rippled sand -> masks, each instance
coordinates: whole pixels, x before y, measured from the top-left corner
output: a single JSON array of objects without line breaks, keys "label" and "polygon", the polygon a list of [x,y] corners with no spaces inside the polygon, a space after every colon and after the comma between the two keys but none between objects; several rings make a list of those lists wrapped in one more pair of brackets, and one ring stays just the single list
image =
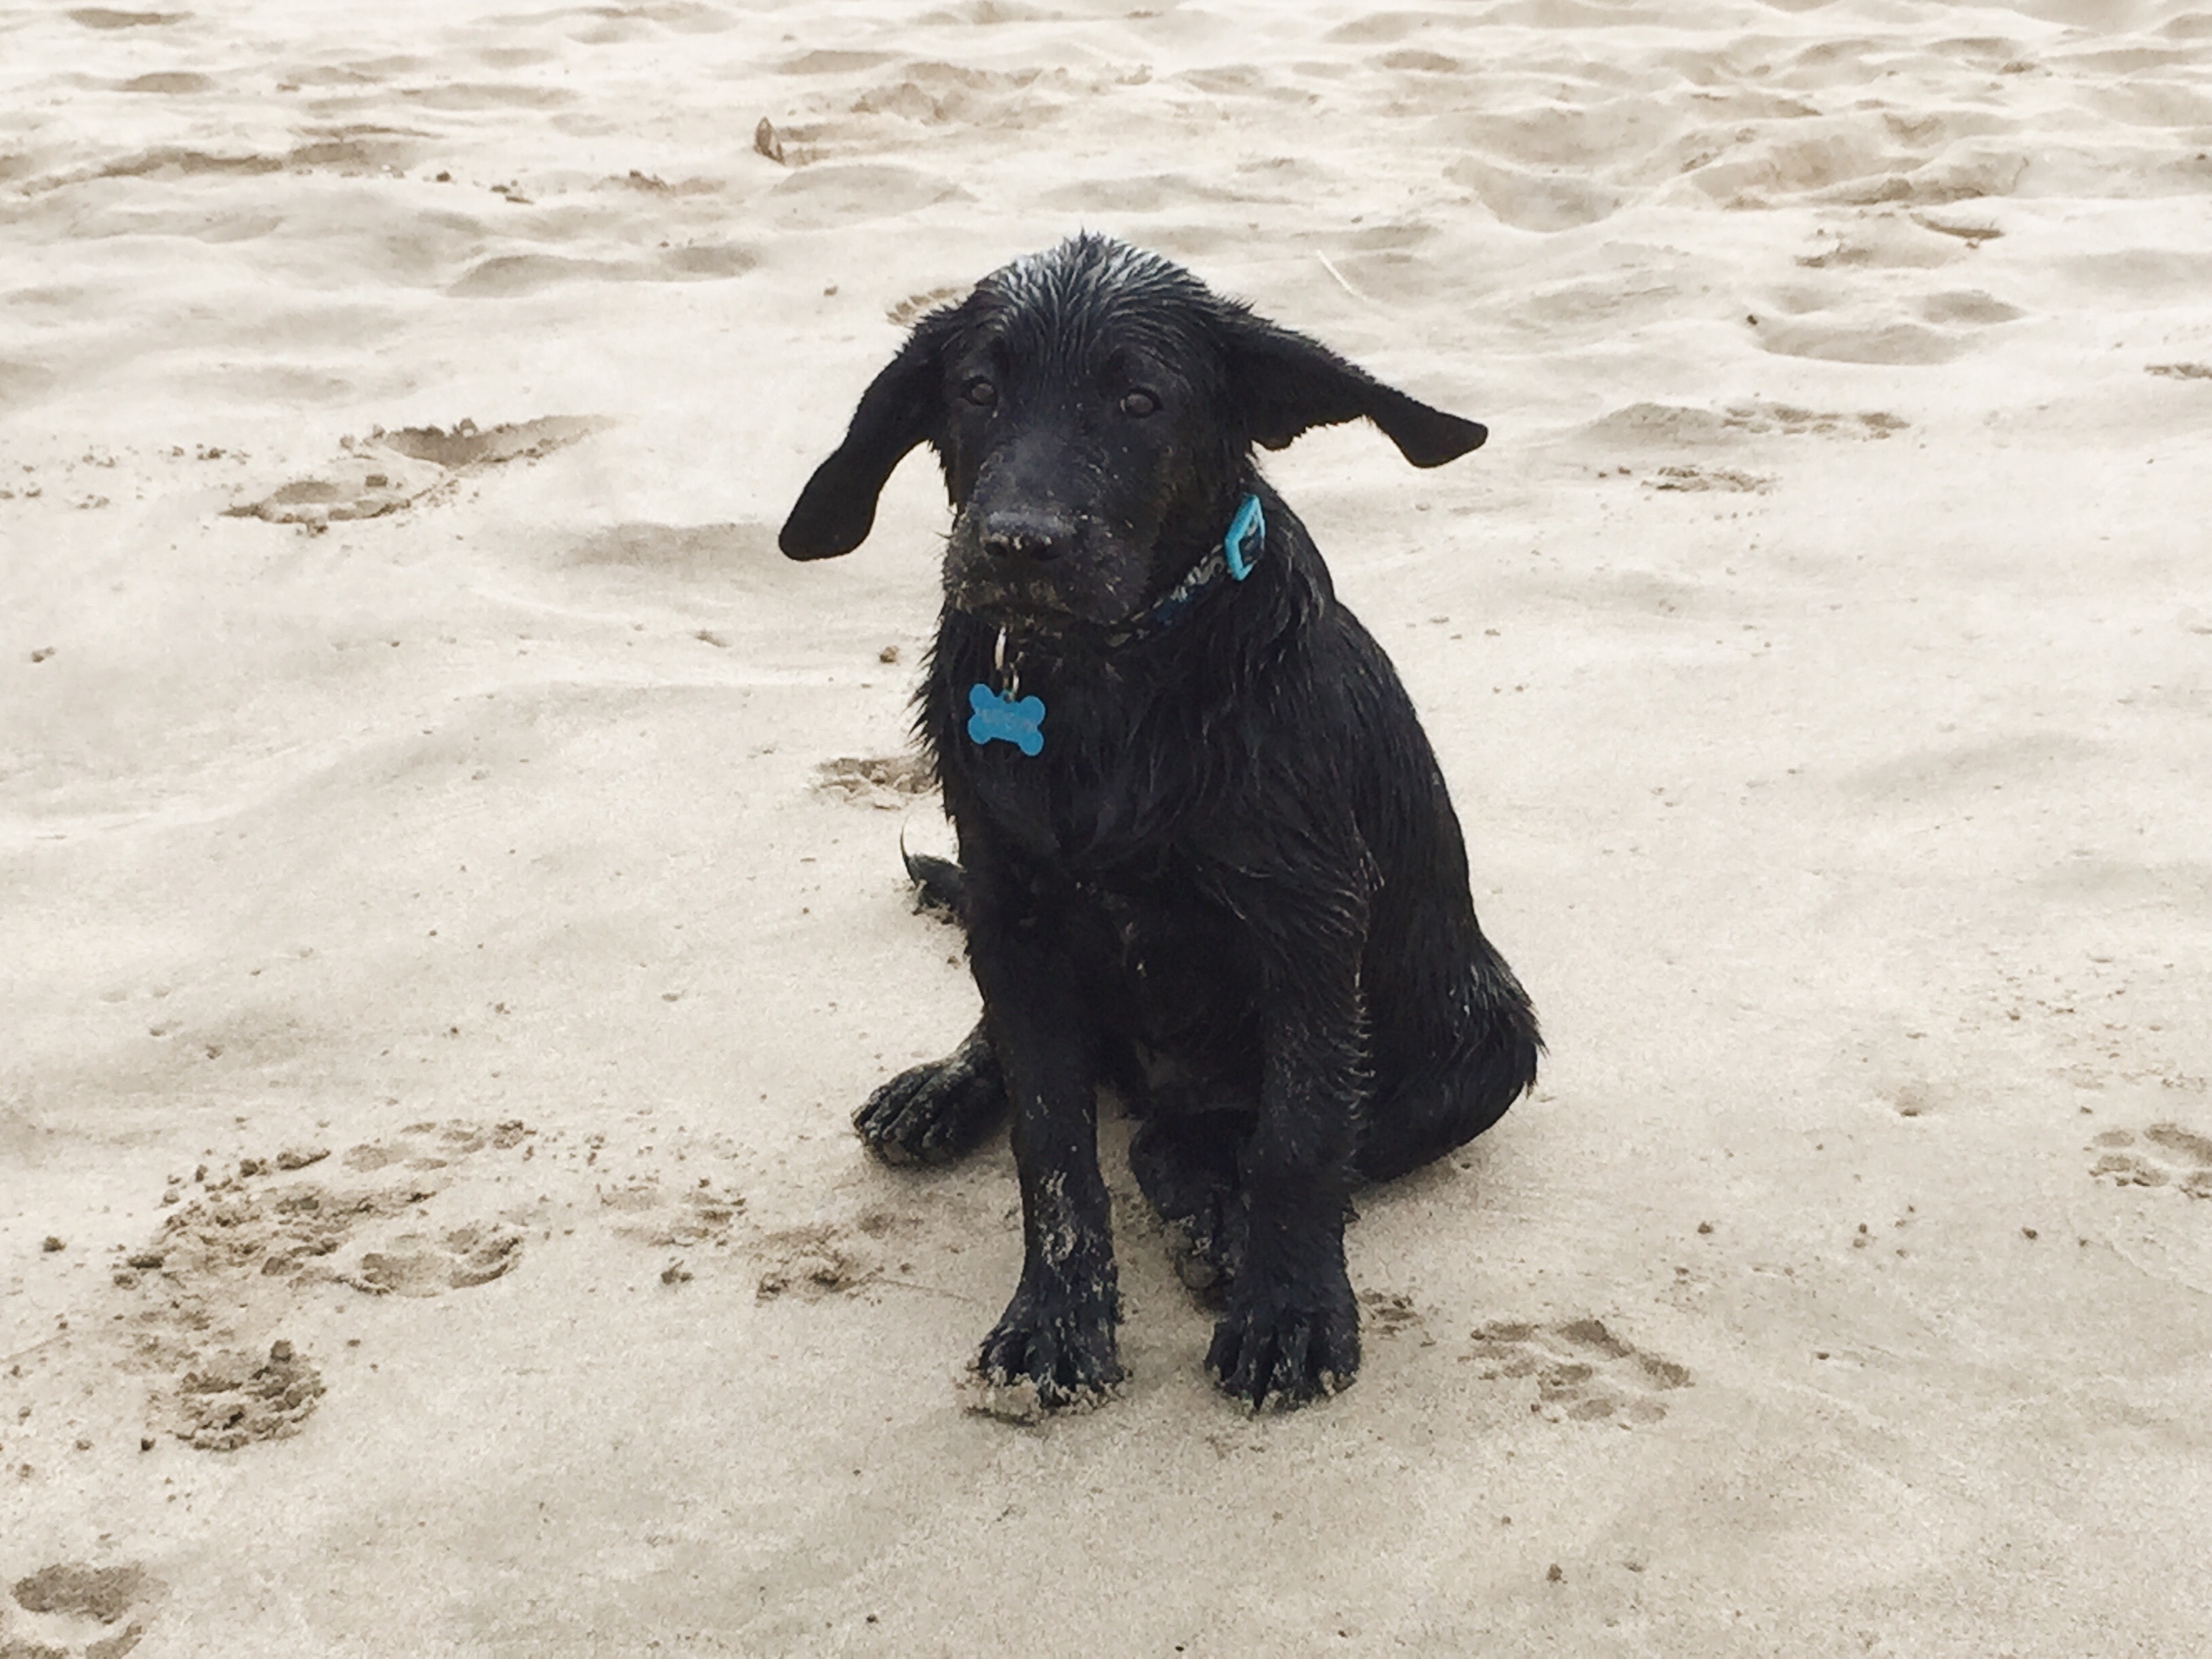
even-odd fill
[{"label": "rippled sand", "polygon": [[[1327,3],[613,4],[542,10],[270,3],[193,11],[0,9],[0,1655],[884,1653],[2188,1656],[2212,1623],[2203,1560],[2212,1503],[2212,885],[2205,727],[2212,706],[2212,11],[2200,0],[1909,6],[1887,0],[1534,0],[1382,11]],[[1110,1146],[1133,1382],[1105,1412],[1030,1428],[967,1413],[951,1378],[1012,1285],[1020,1245],[1006,1154],[921,1176],[866,1163],[844,1118],[884,1074],[948,1047],[973,1013],[953,935],[908,911],[896,844],[942,845],[935,808],[902,760],[908,688],[933,623],[941,494],[916,459],[853,558],[787,565],[773,532],[905,321],[999,263],[1085,226],[1152,246],[1493,434],[1478,455],[1418,475],[1367,430],[1318,433],[1267,464],[1415,693],[1468,825],[1484,919],[1534,991],[1553,1047],[1542,1090],[1460,1161],[1364,1198],[1351,1244],[1368,1361],[1350,1394],[1289,1419],[1241,1418],[1200,1376],[1208,1333]]]}]

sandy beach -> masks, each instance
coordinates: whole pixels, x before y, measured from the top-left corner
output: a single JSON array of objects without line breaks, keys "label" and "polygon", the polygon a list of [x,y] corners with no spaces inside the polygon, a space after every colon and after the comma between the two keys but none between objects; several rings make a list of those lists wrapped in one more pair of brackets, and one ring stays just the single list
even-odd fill
[{"label": "sandy beach", "polygon": [[[1717,1659],[2185,1659],[2212,1632],[2212,6],[2201,0],[1502,0],[1402,9],[1260,0],[665,0],[548,9],[270,1],[172,12],[0,6],[0,1659],[231,1656],[1489,1654]],[[1419,473],[1366,427],[1317,432],[1265,464],[1411,689],[1465,822],[1482,921],[1534,994],[1551,1048],[1539,1090],[1463,1154],[1362,1199],[1348,1243],[1367,1355],[1356,1388],[1295,1415],[1245,1416],[1201,1372],[1212,1319],[1182,1287],[1106,1124],[1131,1382],[1107,1409],[1022,1427],[965,1411],[955,1378],[1015,1282],[1019,1202],[1004,1144],[939,1173],[872,1164],[847,1121],[876,1083],[955,1042],[977,1005],[954,932],[912,909],[898,848],[948,846],[933,790],[906,759],[909,692],[935,619],[943,489],[917,454],[853,557],[787,563],[775,530],[912,318],[1005,261],[1083,228],[1148,246],[1492,435],[1478,454]]]}]

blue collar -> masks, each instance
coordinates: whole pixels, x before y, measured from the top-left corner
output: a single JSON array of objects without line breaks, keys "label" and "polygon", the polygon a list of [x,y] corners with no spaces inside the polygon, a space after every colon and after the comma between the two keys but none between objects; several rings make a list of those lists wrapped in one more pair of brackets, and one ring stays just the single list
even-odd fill
[{"label": "blue collar", "polygon": [[1111,648],[1160,633],[1174,625],[1206,591],[1225,578],[1240,583],[1247,579],[1265,544],[1266,526],[1261,504],[1255,493],[1244,495],[1218,546],[1212,549],[1165,596],[1106,639]]},{"label": "blue collar", "polygon": [[[1162,632],[1178,621],[1206,591],[1224,579],[1242,583],[1250,574],[1254,561],[1265,546],[1266,526],[1259,497],[1249,492],[1242,500],[1222,540],[1165,597],[1106,638],[1112,648]],[[976,681],[968,690],[970,714],[964,728],[971,743],[982,749],[995,740],[1006,742],[1030,758],[1041,753],[1045,743],[1042,724],[1048,710],[1041,697],[1019,696],[1019,669],[1007,670],[1006,629],[1000,629],[994,650],[991,681]],[[1005,678],[1003,689],[992,683]]]}]

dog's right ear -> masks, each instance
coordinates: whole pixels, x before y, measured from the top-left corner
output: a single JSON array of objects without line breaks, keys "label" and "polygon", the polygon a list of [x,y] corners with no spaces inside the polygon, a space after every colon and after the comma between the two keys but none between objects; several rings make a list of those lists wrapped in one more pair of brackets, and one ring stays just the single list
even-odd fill
[{"label": "dog's right ear", "polygon": [[943,349],[954,328],[954,308],[944,308],[924,316],[891,362],[880,372],[862,395],[842,443],[816,469],[780,532],[779,546],[793,560],[808,561],[842,556],[861,544],[872,526],[878,495],[896,465],[917,444],[939,439],[942,425],[941,385]]}]

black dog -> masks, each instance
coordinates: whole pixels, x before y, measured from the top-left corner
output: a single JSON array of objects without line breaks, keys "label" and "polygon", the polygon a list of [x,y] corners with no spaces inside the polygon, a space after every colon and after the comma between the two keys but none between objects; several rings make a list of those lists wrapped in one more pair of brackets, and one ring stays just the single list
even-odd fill
[{"label": "black dog", "polygon": [[1528,997],[1476,923],[1460,828],[1416,714],[1382,649],[1340,603],[1307,532],[1255,471],[1250,446],[1281,448],[1310,427],[1368,417],[1419,467],[1439,465],[1482,444],[1486,430],[1388,387],[1315,343],[1259,319],[1158,257],[1087,234],[991,274],[961,303],[930,313],[862,396],[843,443],[814,473],[780,535],[783,552],[802,561],[846,554],[866,538],[884,482],[917,443],[937,452],[954,508],[941,616],[917,717],[959,840],[958,903],[984,1016],[954,1054],[884,1085],[855,1116],[862,1137],[890,1161],[939,1161],[970,1150],[1011,1112],[1027,1245],[1020,1285],[976,1361],[987,1382],[1031,1383],[1047,1407],[1092,1401],[1118,1382],[1116,1279],[1095,1134],[1096,1086],[1110,1082],[1141,1121],[1130,1159],[1146,1197],[1185,1239],[1184,1277],[1221,1297],[1208,1366],[1224,1391],[1253,1405],[1301,1403],[1348,1384],[1359,1362],[1357,1311],[1342,1235],[1354,1184],[1398,1176],[1481,1133],[1533,1083],[1540,1042]]}]

